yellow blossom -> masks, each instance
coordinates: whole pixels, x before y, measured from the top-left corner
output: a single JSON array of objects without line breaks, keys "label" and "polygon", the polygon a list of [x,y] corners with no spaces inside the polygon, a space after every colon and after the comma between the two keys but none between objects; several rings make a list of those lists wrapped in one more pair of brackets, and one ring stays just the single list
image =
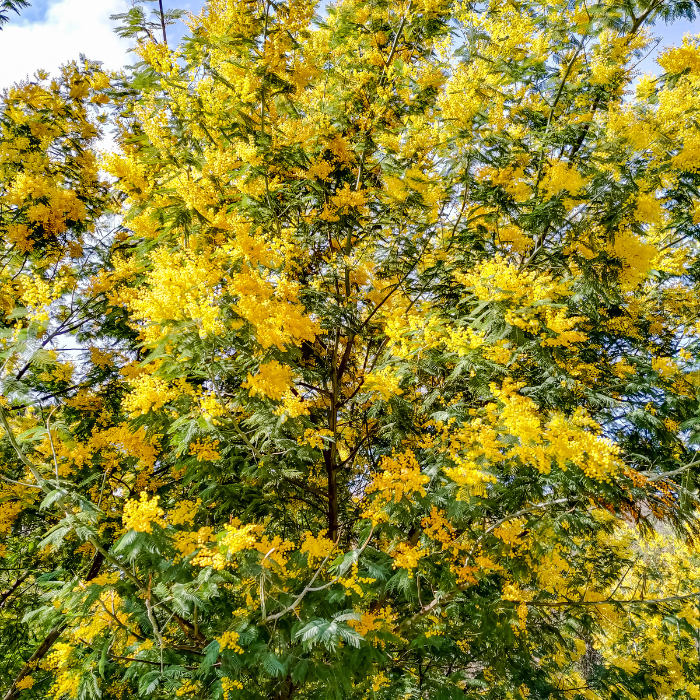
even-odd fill
[{"label": "yellow blossom", "polygon": [[127,501],[124,507],[123,521],[126,528],[139,532],[150,533],[153,531],[153,524],[162,524],[160,521],[164,514],[163,509],[158,506],[159,496],[154,496],[151,500],[145,491],[140,494],[140,500],[131,500]]}]

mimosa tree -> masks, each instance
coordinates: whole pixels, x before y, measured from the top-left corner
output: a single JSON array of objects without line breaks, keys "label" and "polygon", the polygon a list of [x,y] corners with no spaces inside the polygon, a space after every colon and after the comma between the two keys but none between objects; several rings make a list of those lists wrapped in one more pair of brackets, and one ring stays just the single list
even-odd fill
[{"label": "mimosa tree", "polygon": [[[124,16],[141,62],[129,76],[107,74],[91,64],[7,92],[2,117],[0,219],[3,235],[2,533],[5,565],[0,612],[5,698],[310,698],[698,698],[698,459],[700,167],[700,42],[691,37],[659,54],[660,77],[638,75],[637,65],[654,47],[654,23],[693,17],[699,3],[686,1],[490,2],[340,0],[326,9],[306,0],[209,0],[180,47],[169,47],[139,14]],[[95,136],[112,128],[118,147],[96,159]]]}]

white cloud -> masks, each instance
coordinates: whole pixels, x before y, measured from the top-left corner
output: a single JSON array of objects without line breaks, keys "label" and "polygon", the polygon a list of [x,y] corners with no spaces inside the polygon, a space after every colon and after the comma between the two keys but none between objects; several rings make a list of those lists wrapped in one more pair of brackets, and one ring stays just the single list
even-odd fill
[{"label": "white cloud", "polygon": [[43,21],[24,24],[11,21],[0,33],[0,90],[33,74],[37,70],[41,68],[55,74],[59,66],[71,60],[77,60],[82,52],[91,60],[102,61],[107,68],[118,69],[131,61],[128,41],[120,39],[113,31],[113,22],[109,19],[109,15],[125,11],[129,6],[125,0],[57,0],[50,3]]}]

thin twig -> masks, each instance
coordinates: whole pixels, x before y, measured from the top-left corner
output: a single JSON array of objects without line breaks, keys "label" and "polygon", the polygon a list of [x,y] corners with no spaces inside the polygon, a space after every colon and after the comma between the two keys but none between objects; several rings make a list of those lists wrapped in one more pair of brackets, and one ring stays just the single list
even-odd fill
[{"label": "thin twig", "polygon": [[[309,592],[324,590],[339,580],[342,576],[337,576],[336,578],[320,587],[313,588],[312,585],[321,572],[333,552],[337,546],[340,539],[340,532],[336,541],[333,547],[314,574],[312,578],[304,589],[297,597],[292,604],[283,610],[276,614],[263,619],[266,621],[273,621],[283,616],[289,612],[294,610],[305,596]],[[362,553],[368,544],[372,536],[374,529],[373,525],[370,533],[366,541],[358,553],[358,556]]]},{"label": "thin twig", "polygon": [[556,607],[579,606],[619,605],[656,604],[660,604],[677,601],[687,600],[700,597],[700,591],[689,594],[667,597],[668,598],[622,600],[606,599],[598,601],[554,601],[550,602],[546,601],[524,601],[526,605],[537,607]]},{"label": "thin twig", "polygon": [[163,42],[166,47],[168,46],[166,31],[166,27],[162,0],[159,0],[159,7],[161,24],[163,37]]}]

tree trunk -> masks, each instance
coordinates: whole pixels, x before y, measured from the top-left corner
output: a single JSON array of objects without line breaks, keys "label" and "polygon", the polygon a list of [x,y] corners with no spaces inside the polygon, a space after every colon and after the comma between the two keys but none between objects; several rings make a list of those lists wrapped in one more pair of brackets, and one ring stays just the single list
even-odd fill
[{"label": "tree trunk", "polygon": [[[21,670],[19,674],[14,680],[3,700],[16,700],[20,692],[17,688],[17,684],[34,670],[36,663],[42,659],[46,655],[65,629],[67,624],[63,622],[55,626],[45,638]],[[85,581],[90,581],[96,577],[104,560],[104,556],[99,552],[96,553]]]}]

